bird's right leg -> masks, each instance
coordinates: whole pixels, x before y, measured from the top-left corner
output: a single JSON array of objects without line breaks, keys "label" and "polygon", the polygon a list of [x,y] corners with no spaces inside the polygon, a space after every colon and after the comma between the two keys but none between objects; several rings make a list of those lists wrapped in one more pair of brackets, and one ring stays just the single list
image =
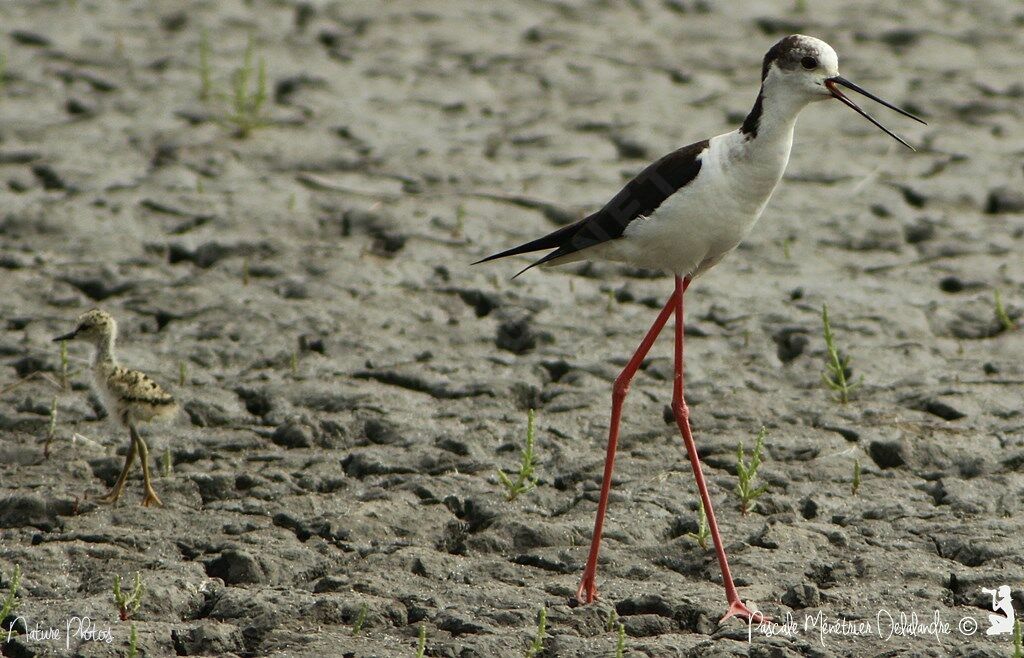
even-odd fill
[{"label": "bird's right leg", "polygon": [[622,405],[634,375],[656,339],[675,310],[677,292],[672,295],[623,370],[616,379],[613,388],[611,417],[608,442],[602,484],[589,555],[577,594],[577,600],[584,604],[593,602],[597,597],[596,577],[597,563],[604,519],[607,506],[617,445]]},{"label": "bird's right leg", "polygon": [[145,495],[141,504],[144,506],[156,505],[162,507],[163,503],[157,495],[152,485],[150,468],[149,463],[149,455],[148,446],[139,434],[133,424],[129,424],[129,428],[134,442],[138,444],[138,452],[143,471]]},{"label": "bird's right leg", "polygon": [[121,472],[112,489],[106,494],[96,499],[100,502],[107,503],[115,503],[119,498],[125,485],[130,468],[136,456],[137,448],[134,437],[132,437],[132,441]]}]

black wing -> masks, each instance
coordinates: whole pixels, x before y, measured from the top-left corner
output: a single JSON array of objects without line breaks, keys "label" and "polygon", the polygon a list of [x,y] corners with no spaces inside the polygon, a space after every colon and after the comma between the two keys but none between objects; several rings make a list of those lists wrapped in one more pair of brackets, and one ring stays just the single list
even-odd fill
[{"label": "black wing", "polygon": [[621,189],[603,208],[578,222],[561,228],[543,237],[482,259],[475,264],[515,255],[548,249],[554,250],[520,272],[544,263],[620,237],[628,225],[637,218],[650,216],[664,201],[697,177],[702,165],[700,156],[708,146],[708,140],[702,140],[679,149],[663,157],[647,167]]}]

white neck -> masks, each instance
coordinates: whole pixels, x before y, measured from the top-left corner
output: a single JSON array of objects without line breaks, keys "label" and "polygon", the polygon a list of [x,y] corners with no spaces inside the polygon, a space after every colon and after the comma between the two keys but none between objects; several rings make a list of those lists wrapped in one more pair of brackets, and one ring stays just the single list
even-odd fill
[{"label": "white neck", "polygon": [[94,367],[104,364],[111,365],[116,365],[116,360],[114,354],[115,335],[111,333],[103,337],[97,342],[93,362]]},{"label": "white neck", "polygon": [[788,94],[783,90],[770,84],[763,84],[753,108],[746,118],[740,131],[756,150],[763,147],[776,148],[783,146],[787,151],[791,145],[796,121],[800,112],[807,104],[807,100],[799,95]]}]

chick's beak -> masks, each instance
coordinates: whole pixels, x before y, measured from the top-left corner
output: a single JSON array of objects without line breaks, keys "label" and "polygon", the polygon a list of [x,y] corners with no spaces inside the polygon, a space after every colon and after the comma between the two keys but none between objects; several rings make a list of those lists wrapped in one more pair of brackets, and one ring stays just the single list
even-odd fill
[{"label": "chick's beak", "polygon": [[51,340],[54,342],[61,342],[71,340],[75,338],[78,332],[78,328],[66,334],[56,337]]},{"label": "chick's beak", "polygon": [[884,100],[841,76],[834,76],[825,80],[825,84],[832,96],[841,101],[883,131],[911,150],[915,150],[910,144],[888,129],[862,109],[853,101],[839,90],[837,85],[841,85],[907,117],[926,125],[925,121],[914,115]]}]

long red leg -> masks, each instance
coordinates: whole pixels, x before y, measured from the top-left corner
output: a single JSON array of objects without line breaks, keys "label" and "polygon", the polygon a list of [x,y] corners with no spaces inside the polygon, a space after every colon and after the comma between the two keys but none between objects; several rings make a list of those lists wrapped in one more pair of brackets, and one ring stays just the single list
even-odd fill
[{"label": "long red leg", "polygon": [[677,424],[680,429],[706,515],[723,578],[729,608],[722,621],[734,615],[746,620],[752,619],[755,614],[748,609],[740,599],[733,581],[710,498],[689,423],[689,410],[684,397],[684,360],[683,355],[684,333],[684,311],[683,296],[691,280],[677,276],[675,294],[672,299],[675,303],[675,372],[673,392],[672,407]]},{"label": "long red leg", "polygon": [[577,600],[581,603],[592,603],[597,597],[596,576],[597,562],[603,525],[610,489],[619,432],[622,405],[630,386],[631,380],[656,339],[675,310],[679,293],[678,289],[669,299],[628,363],[615,381],[613,388],[611,417],[607,450],[599,502],[594,528],[589,556],[577,594]]}]

